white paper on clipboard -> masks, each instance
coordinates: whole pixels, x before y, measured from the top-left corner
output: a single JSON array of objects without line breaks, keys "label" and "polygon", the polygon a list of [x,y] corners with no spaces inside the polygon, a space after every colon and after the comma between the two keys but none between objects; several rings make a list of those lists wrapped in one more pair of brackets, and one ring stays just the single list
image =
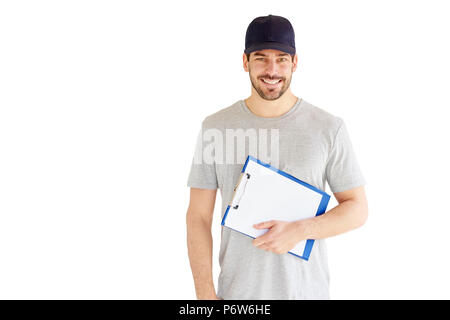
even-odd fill
[{"label": "white paper on clipboard", "polygon": [[[242,170],[240,180],[235,188],[232,203],[228,206],[222,221],[222,225],[253,238],[259,237],[269,230],[266,229],[260,230],[253,228],[254,224],[271,220],[294,221],[316,216],[325,212],[330,196],[324,192],[298,179],[249,155]],[[314,240],[302,240],[289,253],[304,259],[308,260]]]}]

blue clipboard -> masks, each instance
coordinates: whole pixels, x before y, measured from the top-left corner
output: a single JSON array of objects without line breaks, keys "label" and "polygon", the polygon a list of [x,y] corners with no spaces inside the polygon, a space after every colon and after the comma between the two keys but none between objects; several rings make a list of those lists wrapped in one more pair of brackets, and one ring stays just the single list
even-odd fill
[{"label": "blue clipboard", "polygon": [[[230,213],[236,215],[239,209],[239,203],[245,192],[246,185],[251,178],[252,172],[248,172],[249,162],[254,171],[255,167],[254,164],[262,166],[300,185],[309,189],[305,191],[312,195],[316,199],[313,206],[309,208],[311,217],[320,215],[325,213],[330,197],[327,193],[295,177],[290,174],[272,166],[252,156],[248,155],[244,165],[242,169],[239,181],[234,189],[234,193],[232,203],[228,205],[222,220],[221,225],[235,231],[254,239],[257,237],[250,235],[251,232],[240,230],[236,227],[230,227],[227,223]],[[288,253],[305,260],[309,259],[314,242],[314,239],[307,239],[304,248],[303,252],[299,253],[300,252],[295,253],[290,251]],[[288,183],[291,189],[296,187],[291,184],[293,183]],[[284,180],[282,179],[275,178],[279,180]],[[270,174],[275,175],[269,172],[267,172]],[[263,171],[265,169],[259,169]],[[303,245],[299,248],[303,248]]]}]

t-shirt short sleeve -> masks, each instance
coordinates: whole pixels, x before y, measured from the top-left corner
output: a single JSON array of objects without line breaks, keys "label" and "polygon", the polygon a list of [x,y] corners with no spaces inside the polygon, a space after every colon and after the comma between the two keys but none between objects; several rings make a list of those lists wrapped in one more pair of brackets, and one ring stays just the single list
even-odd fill
[{"label": "t-shirt short sleeve", "polygon": [[192,160],[191,166],[188,178],[187,185],[189,187],[207,189],[217,189],[218,185],[215,165],[214,162],[209,163],[203,159],[203,142],[202,144],[204,126],[204,122],[203,122],[197,138],[196,146],[194,156]]},{"label": "t-shirt short sleeve", "polygon": [[328,159],[326,169],[326,177],[332,193],[346,191],[366,184],[365,178],[363,176],[360,168],[349,137],[346,126],[343,120],[341,119],[341,125],[336,134]]}]

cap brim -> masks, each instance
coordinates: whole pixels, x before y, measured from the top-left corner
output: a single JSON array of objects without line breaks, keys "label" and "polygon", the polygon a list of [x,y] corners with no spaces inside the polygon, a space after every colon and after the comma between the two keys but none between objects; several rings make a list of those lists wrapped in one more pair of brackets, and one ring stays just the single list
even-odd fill
[{"label": "cap brim", "polygon": [[296,53],[295,48],[292,47],[288,45],[276,42],[263,42],[265,43],[260,43],[256,45],[250,47],[244,50],[245,53],[248,54],[254,51],[269,49],[279,50],[290,54],[294,54]]}]

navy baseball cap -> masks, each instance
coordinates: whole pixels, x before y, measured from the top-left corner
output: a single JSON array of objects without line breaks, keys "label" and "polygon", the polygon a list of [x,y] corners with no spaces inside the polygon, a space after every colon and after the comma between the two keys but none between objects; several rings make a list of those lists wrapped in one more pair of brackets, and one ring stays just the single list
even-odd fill
[{"label": "navy baseball cap", "polygon": [[254,51],[268,49],[276,49],[291,54],[296,54],[295,43],[295,36],[293,28],[290,22],[284,17],[273,15],[269,15],[267,16],[257,17],[250,23],[247,29],[245,41],[245,48],[244,52],[248,54]]}]

